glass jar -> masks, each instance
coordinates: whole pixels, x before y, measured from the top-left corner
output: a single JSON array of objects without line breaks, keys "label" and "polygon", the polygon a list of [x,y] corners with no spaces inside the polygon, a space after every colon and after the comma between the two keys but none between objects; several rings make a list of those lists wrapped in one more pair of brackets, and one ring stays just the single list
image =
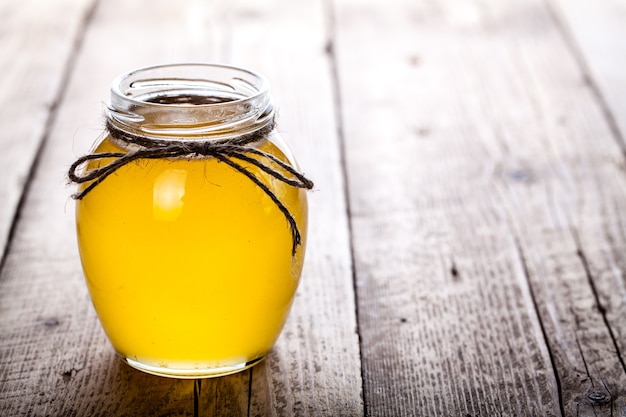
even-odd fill
[{"label": "glass jar", "polygon": [[70,179],[78,183],[76,218],[78,242],[86,282],[99,319],[116,352],[132,367],[157,375],[184,378],[220,376],[246,369],[265,357],[275,343],[287,317],[300,277],[304,257],[307,227],[307,203],[305,190],[313,185],[298,172],[294,157],[274,127],[274,115],[267,81],[256,73],[233,67],[203,64],[183,64],[145,68],[123,75],[113,82],[107,117],[107,133],[90,154],[76,161],[70,170]]}]

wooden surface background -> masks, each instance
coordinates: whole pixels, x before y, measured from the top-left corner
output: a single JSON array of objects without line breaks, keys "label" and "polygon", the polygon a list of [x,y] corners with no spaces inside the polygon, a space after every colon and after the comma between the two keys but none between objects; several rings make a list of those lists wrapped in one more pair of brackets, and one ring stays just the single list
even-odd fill
[{"label": "wooden surface background", "polygon": [[[626,142],[626,3],[622,0],[264,0],[108,0],[0,1],[0,249],[0,415],[5,416],[608,416],[626,416]],[[264,73],[271,81],[281,131],[316,187],[310,195],[310,234],[304,275],[289,321],[272,354],[262,364],[240,374],[200,382],[176,380],[145,375],[118,362],[100,327],[84,285],[74,237],[73,206],[64,174],[74,158],[87,152],[101,130],[110,81],[121,73],[144,65],[208,61],[247,67]]]}]

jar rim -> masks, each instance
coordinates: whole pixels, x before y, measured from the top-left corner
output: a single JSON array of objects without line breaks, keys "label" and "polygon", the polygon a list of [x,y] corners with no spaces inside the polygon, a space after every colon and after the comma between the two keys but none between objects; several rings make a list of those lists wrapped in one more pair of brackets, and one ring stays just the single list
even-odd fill
[{"label": "jar rim", "polygon": [[111,85],[111,101],[108,107],[107,118],[117,128],[135,134],[160,137],[165,136],[219,138],[261,129],[272,121],[274,113],[269,92],[269,83],[265,77],[259,73],[235,66],[207,63],[177,63],[143,67],[123,74],[115,78]]},{"label": "jar rim", "polygon": [[[134,97],[122,91],[122,85],[134,76],[154,72],[174,70],[178,71],[191,68],[204,70],[215,69],[245,74],[259,81],[259,85],[255,92],[249,95],[230,101],[230,103],[236,102],[240,103],[247,100],[252,100],[268,92],[270,88],[269,82],[266,77],[260,73],[236,66],[222,64],[208,63],[174,63],[172,64],[164,64],[141,67],[121,74],[115,78],[111,84],[111,94],[138,105],[146,106],[145,105],[161,107],[171,106],[172,104],[157,103],[143,100]],[[211,103],[209,104],[177,104],[175,105],[183,107],[212,106],[218,106],[223,103]],[[185,79],[178,74],[177,79]]]}]

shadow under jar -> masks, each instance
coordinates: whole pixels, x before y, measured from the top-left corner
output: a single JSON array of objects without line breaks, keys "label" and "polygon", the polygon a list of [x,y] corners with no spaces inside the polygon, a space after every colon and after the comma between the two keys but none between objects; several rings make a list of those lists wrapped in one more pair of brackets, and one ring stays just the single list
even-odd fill
[{"label": "shadow under jar", "polygon": [[212,377],[238,372],[262,360],[275,343],[286,320],[299,281],[303,263],[307,228],[307,203],[305,190],[313,185],[300,174],[290,150],[273,127],[274,116],[267,81],[256,73],[233,67],[199,64],[184,64],[145,68],[123,75],[113,82],[107,118],[108,133],[95,147],[93,153],[76,162],[69,178],[80,183],[77,194],[76,224],[81,261],[93,304],[108,338],[119,355],[132,367],[157,375],[184,378]]}]

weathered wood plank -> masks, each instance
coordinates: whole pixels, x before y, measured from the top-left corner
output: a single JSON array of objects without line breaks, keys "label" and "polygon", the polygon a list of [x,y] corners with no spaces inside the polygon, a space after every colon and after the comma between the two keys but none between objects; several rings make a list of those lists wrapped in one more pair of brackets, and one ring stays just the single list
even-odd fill
[{"label": "weathered wood plank", "polygon": [[[625,415],[626,374],[609,328],[597,306],[593,282],[623,277],[615,263],[608,278],[589,272],[579,238],[585,230],[591,246],[622,254],[626,245],[602,232],[602,226],[624,235],[617,213],[608,225],[601,220],[608,209],[616,214],[623,206],[626,182],[619,168],[624,159],[601,108],[544,3],[536,1],[488,1],[394,2],[394,8],[376,1],[337,1],[336,47],[345,127],[351,212],[353,225],[366,406],[370,415],[497,415],[520,416],[580,415]],[[613,402],[599,398],[605,384],[611,392]]]},{"label": "weathered wood plank", "polygon": [[348,232],[329,71],[326,65],[322,2],[225,2],[207,4],[199,1],[171,2],[165,1],[134,2],[118,1],[101,2],[95,13],[26,200],[0,281],[0,360],[3,384],[0,390],[0,415],[194,415],[194,383],[147,376],[118,363],[95,317],[82,279],[74,237],[73,208],[64,179],[64,170],[76,156],[87,151],[102,126],[102,101],[108,101],[108,85],[113,77],[132,68],[163,62],[211,60],[247,66],[263,71],[272,81],[281,112],[280,129],[291,143],[303,167],[318,185],[311,195],[309,250],[302,284],[285,331],[269,359],[251,371],[224,378],[202,381],[199,392],[199,415],[362,415],[360,372]]},{"label": "weathered wood plank", "polygon": [[339,147],[334,116],[333,88],[327,51],[325,1],[295,1],[259,2],[255,0],[231,2],[217,14],[216,19],[225,23],[224,39],[228,39],[230,49],[223,59],[257,68],[270,77],[279,107],[279,129],[290,141],[302,167],[316,182],[315,190],[309,195],[311,231],[304,277],[282,340],[267,362],[253,370],[253,388],[250,415],[339,416],[362,415],[360,364],[355,312],[350,249]]},{"label": "weathered wood plank", "polygon": [[4,253],[6,244],[23,190],[46,129],[46,124],[51,111],[58,103],[65,79],[68,62],[72,55],[75,39],[81,28],[82,21],[92,2],[87,0],[66,0],[42,3],[34,0],[19,2],[0,1],[0,14],[3,23],[0,32],[0,68],[2,72],[0,79],[0,102],[4,103],[0,116],[0,123],[3,127],[0,137],[0,253]]},{"label": "weathered wood plank", "polygon": [[[624,249],[626,244],[624,211],[626,207],[623,185],[621,181],[626,165],[618,159],[612,158],[609,165],[617,166],[617,170],[599,169],[605,175],[598,175],[596,168],[589,170],[587,185],[600,199],[586,201],[580,212],[581,219],[576,230],[579,255],[586,268],[599,310],[611,332],[614,348],[620,356],[621,368],[626,370],[626,287]],[[553,7],[558,21],[564,28],[566,40],[576,54],[590,86],[603,108],[612,135],[623,152],[626,147],[624,143],[626,128],[626,48],[623,41],[626,37],[626,3],[612,0],[565,2],[556,0]],[[595,379],[595,390],[591,390],[587,399],[587,407],[601,403],[606,409],[610,399],[616,401],[624,396],[623,388],[609,386],[605,387],[605,381]],[[589,135],[585,140],[592,141],[594,136]],[[593,363],[594,357],[586,361]],[[622,416],[626,413],[622,408]]]},{"label": "weathered wood plank", "polygon": [[626,77],[624,77],[624,68],[626,68],[626,46],[624,42],[626,38],[626,2],[619,0],[580,0],[573,2],[562,0],[550,0],[557,19],[563,26],[565,36],[573,51],[579,58],[582,68],[591,84],[592,88],[596,88],[601,100],[606,103],[606,110],[611,121],[619,131],[619,135],[623,141],[626,134]]}]

